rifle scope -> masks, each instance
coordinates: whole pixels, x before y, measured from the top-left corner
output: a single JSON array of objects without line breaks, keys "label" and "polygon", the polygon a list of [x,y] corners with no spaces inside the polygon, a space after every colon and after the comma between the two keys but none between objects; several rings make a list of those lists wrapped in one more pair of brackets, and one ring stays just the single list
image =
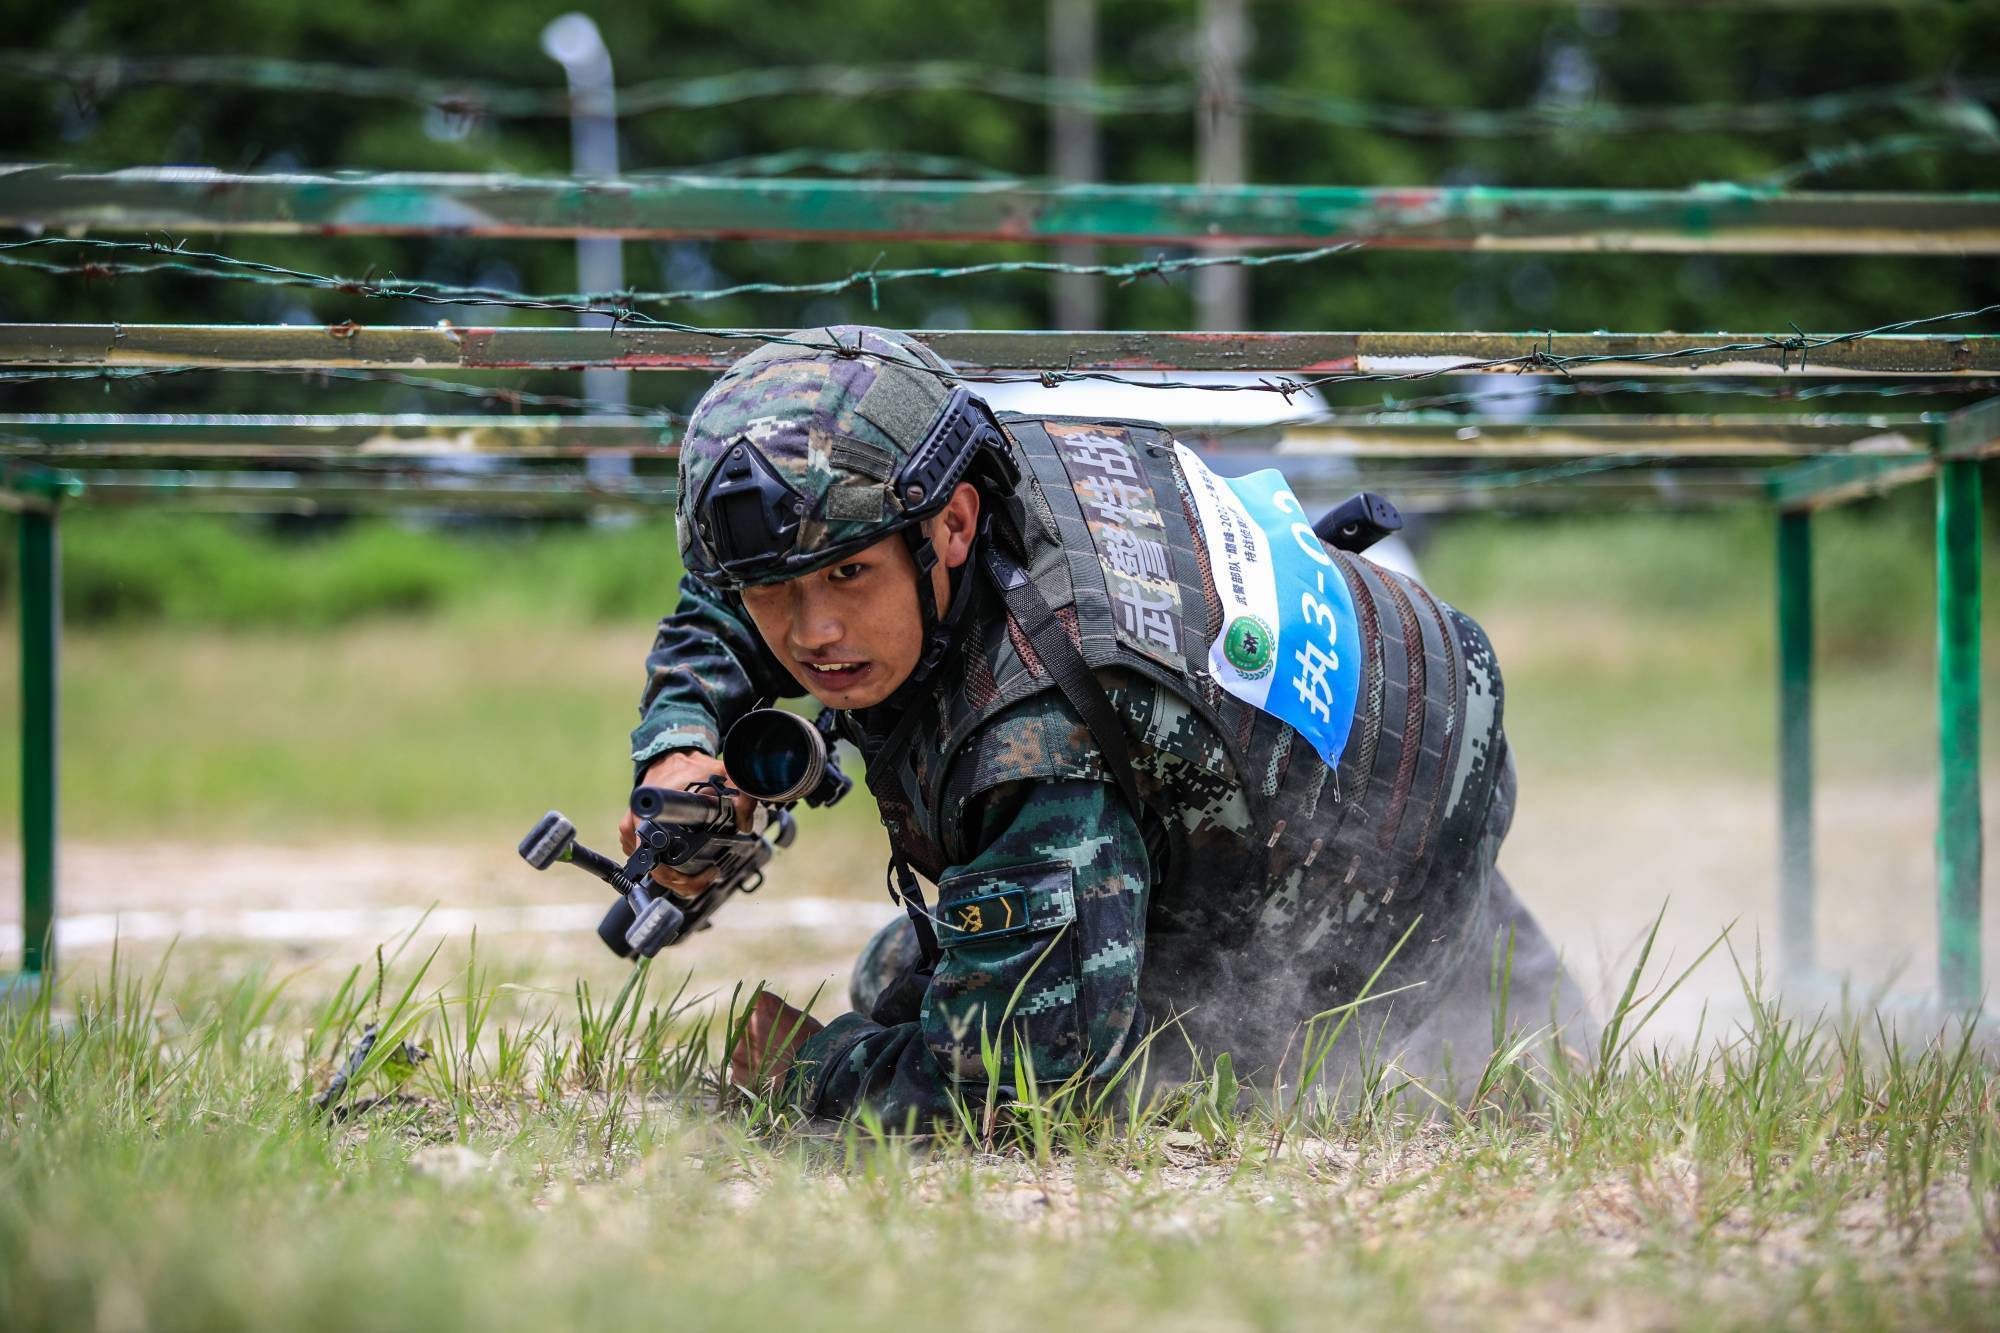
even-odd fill
[{"label": "rifle scope", "polygon": [[815,806],[826,804],[844,794],[850,783],[830,760],[825,738],[814,724],[795,714],[772,708],[752,709],[731,727],[723,743],[721,756],[732,784],[759,801],[782,806],[803,799]]}]

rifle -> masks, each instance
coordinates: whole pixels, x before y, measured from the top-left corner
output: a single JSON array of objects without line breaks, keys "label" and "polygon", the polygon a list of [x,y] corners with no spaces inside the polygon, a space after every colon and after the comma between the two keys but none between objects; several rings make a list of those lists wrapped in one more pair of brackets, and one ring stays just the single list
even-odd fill
[{"label": "rifle", "polygon": [[[851,789],[829,746],[833,714],[823,711],[815,723],[776,708],[753,709],[730,728],[721,750],[726,771],[739,787],[712,779],[686,791],[640,786],[631,793],[630,808],[638,818],[638,848],[621,864],[579,843],[573,823],[558,811],[550,810],[519,844],[519,855],[538,871],[564,861],[604,881],[620,896],[597,927],[601,940],[620,958],[651,957],[711,924],[709,918],[735,893],[753,893],[763,884],[764,870],[777,850],[790,846],[797,832],[791,809],[800,799],[814,808],[835,803]],[[715,875],[690,899],[663,890],[650,877],[662,865],[693,876],[713,868]],[[733,797],[747,794],[759,803],[758,816],[748,831],[737,827]]]}]

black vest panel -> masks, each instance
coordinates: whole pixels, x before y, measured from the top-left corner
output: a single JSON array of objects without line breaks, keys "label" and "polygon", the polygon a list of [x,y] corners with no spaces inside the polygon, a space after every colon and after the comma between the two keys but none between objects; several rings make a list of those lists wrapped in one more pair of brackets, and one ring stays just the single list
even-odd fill
[{"label": "black vest panel", "polygon": [[[1126,722],[1153,864],[1141,993],[1154,1016],[1178,1014],[1200,1047],[1276,1053],[1302,1018],[1349,1000],[1409,933],[1376,989],[1434,980],[1460,960],[1512,805],[1495,794],[1506,770],[1500,673],[1483,630],[1412,580],[1345,552],[1330,551],[1354,598],[1365,670],[1356,719],[1336,770],[1286,725],[1222,691],[1202,668],[1222,617],[1167,430],[1147,423],[1004,416],[1024,478],[998,526]],[[920,872],[932,877],[976,852],[960,819],[978,793],[1007,782],[1103,774],[1096,748],[997,599],[987,598],[922,705],[934,711],[907,752],[870,767],[869,778],[893,838]]]}]

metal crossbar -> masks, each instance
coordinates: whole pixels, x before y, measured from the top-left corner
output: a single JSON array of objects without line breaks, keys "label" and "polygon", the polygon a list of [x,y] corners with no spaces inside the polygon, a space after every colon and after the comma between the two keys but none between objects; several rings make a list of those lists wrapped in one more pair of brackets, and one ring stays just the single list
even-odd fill
[{"label": "metal crossbar", "polygon": [[[37,414],[0,416],[0,456],[39,458],[68,465],[124,459],[316,461],[492,455],[521,459],[553,459],[600,455],[674,458],[678,428],[620,417],[375,414],[307,415]],[[1824,455],[1928,460],[1930,416],[1837,414],[1799,417],[1772,414],[1489,417],[1438,413],[1382,413],[1370,420],[1330,425],[1281,422],[1216,429],[1194,422],[1169,423],[1189,439],[1223,448],[1258,437],[1275,439],[1274,452],[1291,461],[1320,457],[1369,459],[1634,457],[1666,461],[1723,458],[1767,461]]]},{"label": "metal crossbar", "polygon": [[685,176],[603,179],[440,173],[252,175],[197,168],[144,168],[93,174],[51,165],[0,166],[0,226],[101,233],[167,231],[547,237],[869,239],[1040,242],[1078,241],[1195,247],[1296,246],[1355,240],[1378,246],[1473,250],[1960,255],[2000,253],[2000,194],[1807,193],[1732,184],[1671,190],[1112,185],[1015,182],[856,181]]},{"label": "metal crossbar", "polygon": [[[179,508],[187,511],[295,514],[457,510],[527,517],[619,511],[668,512],[676,497],[670,474],[607,480],[576,473],[427,471],[407,464],[373,471],[288,472],[256,469],[90,469],[66,472],[81,485],[91,507]],[[1309,468],[1287,471],[1297,493],[1307,503],[1327,503],[1363,484],[1395,493],[1400,508],[1415,515],[1473,511],[1514,513],[1621,512],[1640,506],[1664,509],[1750,508],[1763,503],[1764,475],[1754,466],[1578,477],[1541,484],[1482,490],[1434,473],[1415,478],[1384,474],[1330,476]],[[1274,459],[1250,455],[1244,463],[1271,463]]]},{"label": "metal crossbar", "polygon": [[[102,415],[0,417],[0,459],[58,467],[86,486],[92,505],[160,505],[230,511],[382,510],[439,505],[531,515],[608,508],[646,509],[672,504],[678,432],[673,425],[612,417],[240,416]],[[1863,480],[1880,488],[1929,475],[1931,417],[1836,414],[1797,418],[1770,415],[1495,418],[1427,413],[1385,413],[1371,421],[1326,425],[1274,422],[1262,426],[1178,424],[1175,431],[1230,473],[1278,467],[1307,500],[1333,499],[1361,485],[1390,491],[1412,512],[1602,510],[1634,506],[1696,508],[1794,502],[1822,483],[1812,466],[1861,468]],[[611,482],[577,470],[580,460],[630,459],[638,474]]]},{"label": "metal crossbar", "polygon": [[[2000,334],[1707,334],[1336,332],[1085,332],[912,330],[963,376],[1060,380],[1146,371],[1285,373],[1324,383],[1360,378],[1410,379],[1486,370],[1520,374],[1654,376],[1974,377],[2000,374]],[[789,337],[788,330],[690,330],[645,326],[613,328],[341,325],[0,324],[0,367],[192,367],[222,369],[572,370],[586,368],[717,372],[770,339]],[[1288,390],[1283,382],[1224,385],[1233,391]]]}]

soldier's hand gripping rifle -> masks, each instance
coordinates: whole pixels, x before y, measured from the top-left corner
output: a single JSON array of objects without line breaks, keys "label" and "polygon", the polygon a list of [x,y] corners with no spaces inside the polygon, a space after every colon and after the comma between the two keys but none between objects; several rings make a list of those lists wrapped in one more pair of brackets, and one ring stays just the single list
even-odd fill
[{"label": "soldier's hand gripping rifle", "polygon": [[[851,786],[831,753],[828,736],[831,716],[823,713],[817,725],[786,711],[754,709],[732,726],[722,746],[724,767],[737,788],[714,780],[686,791],[643,786],[632,791],[630,808],[639,819],[637,849],[621,864],[577,842],[574,824],[556,810],[545,815],[519,844],[520,856],[538,871],[565,861],[601,879],[620,896],[597,928],[600,938],[619,957],[650,957],[710,924],[709,919],[733,894],[754,892],[763,883],[764,869],[777,849],[790,846],[796,831],[790,808],[801,800],[814,807],[836,803]],[[668,892],[650,878],[656,867],[668,867],[690,876],[714,869],[714,876],[690,899]],[[748,794],[763,807],[756,827],[743,831],[736,825],[734,796]]]}]

